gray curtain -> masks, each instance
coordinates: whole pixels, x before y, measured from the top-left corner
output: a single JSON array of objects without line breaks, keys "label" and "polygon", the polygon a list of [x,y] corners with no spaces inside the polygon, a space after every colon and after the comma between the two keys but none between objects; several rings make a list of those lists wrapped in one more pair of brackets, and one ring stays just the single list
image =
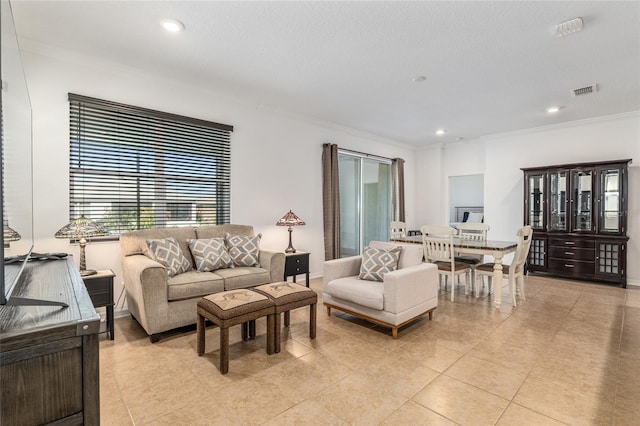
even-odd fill
[{"label": "gray curtain", "polygon": [[392,160],[391,168],[392,170],[392,210],[392,220],[405,222],[405,201],[404,178],[404,166],[405,160],[398,158]]},{"label": "gray curtain", "polygon": [[325,260],[335,259],[340,257],[340,208],[339,185],[338,150],[338,146],[335,144],[323,143],[322,162],[323,184],[323,210],[324,234]]}]

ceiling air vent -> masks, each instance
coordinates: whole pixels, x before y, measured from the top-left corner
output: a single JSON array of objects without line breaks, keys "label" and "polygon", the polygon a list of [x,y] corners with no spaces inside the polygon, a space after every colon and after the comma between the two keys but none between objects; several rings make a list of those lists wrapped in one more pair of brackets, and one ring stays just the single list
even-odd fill
[{"label": "ceiling air vent", "polygon": [[585,95],[597,92],[597,86],[598,85],[594,84],[592,85],[575,89],[572,90],[571,93],[574,97],[575,96]]}]

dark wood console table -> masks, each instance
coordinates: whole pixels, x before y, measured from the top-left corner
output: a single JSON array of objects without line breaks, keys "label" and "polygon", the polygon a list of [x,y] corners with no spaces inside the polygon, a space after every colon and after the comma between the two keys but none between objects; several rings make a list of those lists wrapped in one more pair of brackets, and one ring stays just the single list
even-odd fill
[{"label": "dark wood console table", "polygon": [[68,307],[50,306],[20,306],[0,305],[0,382],[1,396],[0,419],[6,425],[67,424],[99,425],[100,421],[98,332],[100,320],[73,260],[32,261],[28,263],[11,296],[65,302]]},{"label": "dark wood console table", "polygon": [[310,283],[309,260],[310,253],[298,251],[294,253],[285,253],[285,262],[284,281],[286,281],[289,276],[293,276],[293,282],[296,283],[296,276],[301,274],[305,274],[306,280],[306,287],[309,287]]}]

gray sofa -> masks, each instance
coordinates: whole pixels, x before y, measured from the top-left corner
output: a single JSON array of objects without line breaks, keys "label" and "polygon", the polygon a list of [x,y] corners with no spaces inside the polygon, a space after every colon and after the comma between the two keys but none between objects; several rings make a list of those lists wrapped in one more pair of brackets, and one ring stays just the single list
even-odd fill
[{"label": "gray sofa", "polygon": [[[224,238],[226,234],[246,236],[255,236],[253,226],[225,224],[195,227],[158,228],[135,231],[121,235],[120,240],[121,247],[123,280],[126,291],[128,310],[150,336],[151,342],[157,342],[162,332],[196,323],[196,306],[199,299],[206,295],[231,289],[246,288],[283,280],[285,257],[283,252],[260,250],[259,257],[259,266],[222,269],[211,272],[198,272],[186,240],[209,238]],[[193,270],[169,278],[166,270],[160,263],[156,262],[147,245],[146,240],[167,238],[175,237],[183,253],[192,263]]]}]

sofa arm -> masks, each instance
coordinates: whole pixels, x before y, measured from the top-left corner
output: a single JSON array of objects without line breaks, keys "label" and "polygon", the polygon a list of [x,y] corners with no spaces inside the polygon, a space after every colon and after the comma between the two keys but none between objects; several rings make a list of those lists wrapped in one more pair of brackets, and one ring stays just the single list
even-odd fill
[{"label": "sofa arm", "polygon": [[283,252],[279,252],[267,250],[259,250],[259,263],[261,267],[270,271],[270,282],[279,282],[283,281],[284,276],[285,260],[285,255]]},{"label": "sofa arm", "polygon": [[127,294],[127,305],[129,310],[149,334],[154,334],[164,330],[168,309],[168,289],[167,282],[168,278],[166,268],[157,262],[143,255],[124,256],[122,260],[123,281]]},{"label": "sofa arm", "polygon": [[327,284],[335,279],[359,275],[362,260],[362,256],[352,256],[350,257],[342,258],[325,261],[323,267],[323,291],[326,291]]},{"label": "sofa arm", "polygon": [[400,313],[410,308],[433,298],[437,299],[438,287],[438,270],[436,265],[431,263],[422,263],[422,264],[389,272],[384,275],[384,310],[395,314]]}]

